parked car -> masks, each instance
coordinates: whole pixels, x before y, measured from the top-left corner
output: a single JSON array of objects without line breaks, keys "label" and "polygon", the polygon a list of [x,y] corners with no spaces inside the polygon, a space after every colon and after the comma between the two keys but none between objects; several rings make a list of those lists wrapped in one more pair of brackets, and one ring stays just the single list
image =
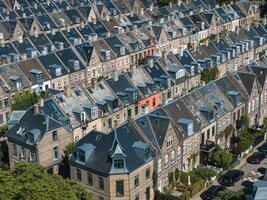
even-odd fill
[{"label": "parked car", "polygon": [[260,152],[267,154],[267,142],[265,142],[259,149]]},{"label": "parked car", "polygon": [[218,196],[219,192],[226,190],[226,187],[219,185],[212,185],[212,186],[208,188],[209,189],[205,191],[201,196],[202,199],[207,200],[213,199]]},{"label": "parked car", "polygon": [[262,159],[263,161],[266,156],[264,153],[260,152],[256,152],[254,153],[250,156],[247,158],[247,162],[253,164],[257,164],[261,163]]},{"label": "parked car", "polygon": [[244,172],[240,170],[230,170],[221,177],[220,178],[218,181],[221,185],[226,186],[234,186],[236,182],[237,182],[241,179],[243,178]]}]

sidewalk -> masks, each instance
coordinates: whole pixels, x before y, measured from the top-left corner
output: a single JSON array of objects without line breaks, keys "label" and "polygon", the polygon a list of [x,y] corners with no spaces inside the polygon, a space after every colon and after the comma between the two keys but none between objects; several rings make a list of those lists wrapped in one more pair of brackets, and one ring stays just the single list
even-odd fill
[{"label": "sidewalk", "polygon": [[[257,149],[265,142],[263,139],[263,141],[259,143],[259,144],[254,147],[253,147],[252,151],[249,152],[245,157],[241,159],[239,164],[238,165],[233,168],[235,169],[239,169],[243,167],[246,163],[246,161],[247,157],[251,155],[255,152],[257,151]],[[204,189],[195,195],[194,197],[190,198],[190,200],[201,200],[203,199],[199,196],[206,190],[208,189],[206,188],[204,188]],[[216,179],[212,184],[213,185],[217,185],[219,184]]]}]

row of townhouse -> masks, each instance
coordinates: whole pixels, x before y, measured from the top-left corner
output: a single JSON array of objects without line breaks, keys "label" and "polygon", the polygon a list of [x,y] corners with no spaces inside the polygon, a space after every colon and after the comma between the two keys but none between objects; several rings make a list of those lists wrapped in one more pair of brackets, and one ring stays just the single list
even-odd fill
[{"label": "row of townhouse", "polygon": [[[112,36],[105,39],[106,43],[101,43],[101,40],[96,41],[95,48],[88,43],[71,46],[56,52],[50,53],[1,66],[0,71],[1,83],[5,96],[1,98],[4,105],[0,116],[2,124],[6,123],[10,115],[10,101],[8,94],[11,96],[17,91],[29,88],[35,91],[48,90],[51,88],[55,90],[65,90],[65,93],[58,94],[55,100],[62,108],[63,112],[67,115],[72,116],[71,124],[75,132],[74,137],[77,141],[84,133],[95,129],[106,132],[124,122],[129,118],[134,116],[151,110],[161,104],[163,105],[176,98],[186,94],[191,90],[201,85],[200,74],[202,70],[207,67],[216,67],[220,70],[219,78],[228,71],[235,71],[240,66],[251,62],[255,56],[255,49],[262,48],[266,44],[265,39],[263,43],[258,43],[258,36],[254,37],[257,34],[267,34],[265,23],[252,26],[249,30],[240,31],[238,35],[234,32],[226,32],[226,37],[217,35],[194,48],[182,50],[177,53],[171,52],[163,58],[155,56],[146,56],[138,66],[134,65],[128,71],[120,73],[117,70],[110,72],[109,78],[105,78],[97,80],[90,75],[90,85],[84,84],[86,77],[86,60],[90,57],[92,62],[99,66],[101,62],[96,55],[97,49],[101,49],[104,44],[119,50],[115,44],[122,43],[118,36]],[[77,89],[79,85],[85,93],[84,103],[88,102],[92,108],[87,108],[81,103],[78,105],[72,103],[81,101],[73,95],[66,94],[72,91],[72,87]],[[92,118],[91,113],[84,114],[82,121],[80,116],[86,109],[92,110],[96,113]],[[125,48],[123,53],[126,53],[128,48]],[[69,100],[64,102],[65,97]]]},{"label": "row of townhouse", "polygon": [[[85,185],[98,199],[153,199],[155,188],[161,191],[168,183],[169,173],[177,170],[189,171],[200,163],[205,164],[210,154],[214,148],[214,144],[218,144],[225,149],[230,148],[230,140],[243,123],[241,116],[247,114],[250,126],[262,124],[267,111],[267,58],[263,57],[257,61],[251,63],[232,73],[228,73],[222,77],[188,93],[180,98],[158,107],[146,113],[128,118],[125,122],[105,132],[96,129],[86,132],[82,138],[76,142],[75,149],[70,158],[71,179],[79,181]],[[65,146],[70,142],[74,140],[72,124],[77,123],[83,123],[84,114],[78,110],[82,109],[87,113],[93,114],[93,109],[88,102],[88,95],[83,88],[77,88],[73,92],[69,90],[62,96],[61,94],[41,102],[35,105],[26,111],[14,111],[9,124],[9,129],[7,133],[10,165],[12,169],[16,162],[22,161],[31,162],[37,162],[46,167],[51,172],[60,172],[60,164]],[[73,110],[72,104],[79,102],[84,107],[74,108],[75,115],[63,113],[65,109]],[[104,92],[97,95],[109,93],[108,86],[102,85]],[[109,95],[110,107],[117,104]],[[113,79],[108,79],[107,84],[116,85]],[[72,96],[77,99],[69,99],[67,95]],[[129,92],[134,91],[127,86]],[[60,100],[61,105],[54,99]],[[74,115],[79,117],[74,120]],[[103,101],[98,103],[103,105]]]},{"label": "row of townhouse", "polygon": [[[129,2],[125,1],[119,2],[115,1],[94,3],[83,1],[78,4],[74,2],[60,1],[35,1],[31,4],[28,0],[10,1],[2,1],[0,7],[0,33],[1,40],[0,55],[1,67],[0,71],[2,96],[1,101],[4,106],[0,110],[0,124],[4,126],[9,118],[10,112],[11,97],[18,91],[31,89],[36,91],[52,89],[62,90],[66,86],[76,87],[79,83],[85,86],[94,85],[98,79],[111,75],[115,72],[133,71],[146,56],[153,55],[166,57],[170,53],[182,55],[186,46],[192,43],[193,49],[197,52],[197,43],[202,39],[225,30],[221,26],[227,21],[222,17],[230,13],[235,13],[228,16],[235,16],[237,21],[246,21],[239,24],[241,28],[247,26],[254,19],[258,19],[259,12],[257,4],[247,2],[233,3],[228,6],[219,7],[215,2],[211,2],[207,9],[206,2],[198,1],[193,3],[183,2],[159,8],[152,2],[138,0]],[[214,59],[220,63],[228,62],[226,68],[223,64],[219,67],[221,76],[228,69],[232,69],[234,65],[229,62],[236,56],[226,57],[239,46],[241,53],[240,61],[244,58],[252,60],[253,45],[251,40],[260,41],[260,49],[256,51],[258,55],[264,48],[266,43],[262,36],[267,30],[260,25],[261,34],[255,34],[255,30],[248,35],[252,37],[239,37],[235,40],[231,39],[230,45],[211,51],[216,55],[195,56],[189,63],[186,57],[184,61],[176,60],[171,61],[183,66],[191,73],[191,81],[187,84],[186,91],[199,85],[199,76],[194,74],[195,68],[200,72],[200,67],[207,66],[211,63],[210,59]],[[176,87],[177,94],[184,88]],[[231,47],[237,43],[242,43],[235,47]],[[230,23],[234,21],[231,17]],[[229,27],[230,31],[235,29]]]}]

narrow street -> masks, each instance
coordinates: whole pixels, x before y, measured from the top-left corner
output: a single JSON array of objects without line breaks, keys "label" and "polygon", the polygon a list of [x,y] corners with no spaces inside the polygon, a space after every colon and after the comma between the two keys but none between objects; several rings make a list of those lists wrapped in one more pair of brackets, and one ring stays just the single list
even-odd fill
[{"label": "narrow street", "polygon": [[[243,189],[251,189],[251,186],[252,188],[254,182],[256,182],[261,177],[264,175],[265,171],[267,168],[267,158],[266,158],[259,164],[251,164],[246,162],[246,158],[243,162],[245,163],[242,166],[237,168],[238,169],[242,170],[244,173],[243,179],[242,179],[236,183],[235,184],[234,186],[230,187],[228,187],[229,189],[237,191]],[[203,193],[202,192],[190,199],[193,200],[204,200],[199,196]],[[220,184],[216,181],[211,185],[218,185]],[[256,149],[252,152],[256,152],[258,150]]]}]

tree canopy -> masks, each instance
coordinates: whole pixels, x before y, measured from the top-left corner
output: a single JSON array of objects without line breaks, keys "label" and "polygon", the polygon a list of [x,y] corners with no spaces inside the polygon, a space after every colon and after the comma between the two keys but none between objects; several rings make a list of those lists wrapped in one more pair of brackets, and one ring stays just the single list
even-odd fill
[{"label": "tree canopy", "polygon": [[12,101],[12,110],[26,110],[30,107],[36,103],[37,103],[40,98],[45,98],[43,97],[47,94],[43,91],[39,93],[41,94],[37,95],[35,92],[29,91],[28,92],[22,91],[21,93],[17,92],[13,98]]},{"label": "tree canopy", "polygon": [[220,146],[216,145],[216,148],[212,156],[211,160],[214,164],[219,166],[220,167],[224,168],[229,165],[232,161],[233,159],[233,155],[230,153],[226,151],[222,150]]},{"label": "tree canopy", "polygon": [[24,163],[22,162],[17,164],[13,172],[6,171],[0,169],[0,200],[69,200],[92,200],[93,198],[91,194],[82,186],[78,183],[65,179],[60,176],[55,174],[51,175],[47,173],[43,167],[37,164],[29,163]]},{"label": "tree canopy", "polygon": [[212,179],[210,178],[214,176],[218,173],[213,169],[207,168],[206,166],[200,165],[196,168],[192,170],[194,171],[191,173],[193,173],[199,177],[200,177],[204,180],[206,181]]},{"label": "tree canopy", "polygon": [[235,191],[227,189],[219,193],[218,197],[217,197],[213,200],[241,200],[245,199],[244,194],[242,191]]},{"label": "tree canopy", "polygon": [[218,71],[217,67],[207,67],[209,68],[204,68],[202,72],[201,73],[201,80],[205,82],[206,83],[211,82],[209,81],[215,80],[217,76],[219,71]]}]

